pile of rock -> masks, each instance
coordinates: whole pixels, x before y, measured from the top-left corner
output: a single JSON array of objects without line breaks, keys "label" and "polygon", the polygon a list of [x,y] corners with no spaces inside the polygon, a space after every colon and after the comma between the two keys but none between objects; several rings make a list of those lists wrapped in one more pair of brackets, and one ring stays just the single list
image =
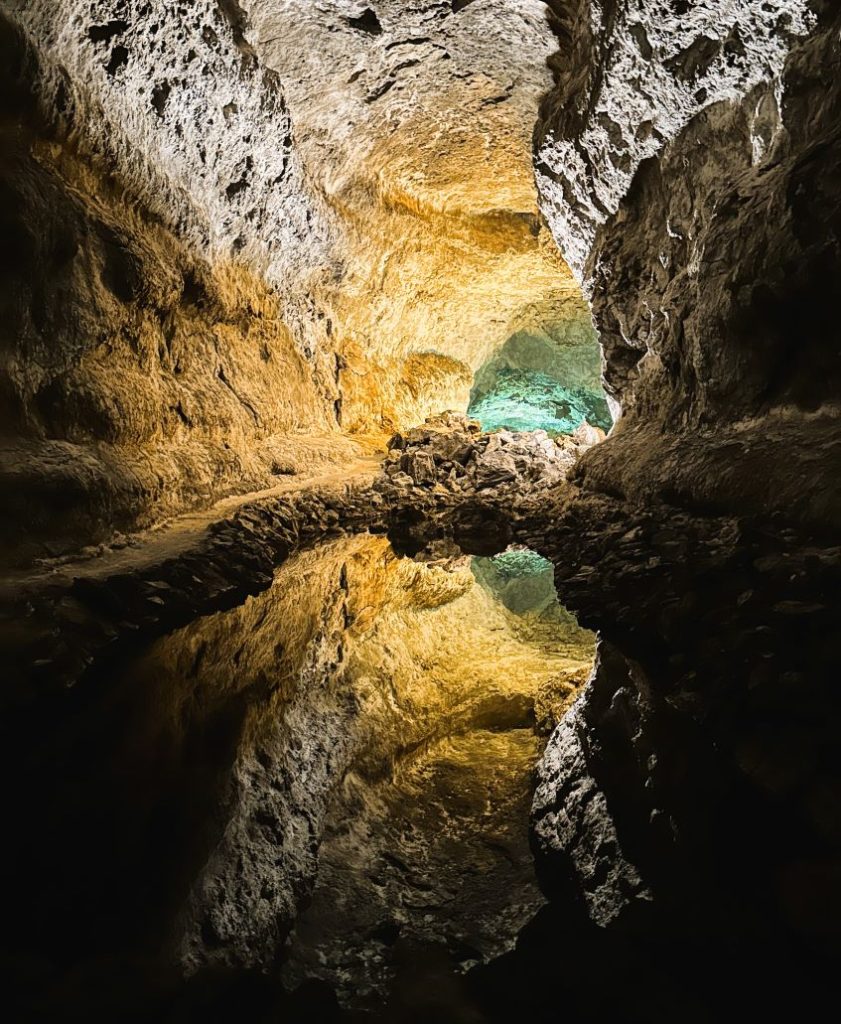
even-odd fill
[{"label": "pile of rock", "polygon": [[385,487],[409,488],[417,487],[456,494],[475,492],[507,491],[527,486],[529,490],[550,487],[564,481],[581,452],[604,438],[604,432],[584,422],[573,435],[551,438],[544,429],[528,432],[499,431],[483,434],[479,422],[457,413],[447,412],[427,419],[424,425],[394,435],[389,443],[389,452],[384,463]]}]

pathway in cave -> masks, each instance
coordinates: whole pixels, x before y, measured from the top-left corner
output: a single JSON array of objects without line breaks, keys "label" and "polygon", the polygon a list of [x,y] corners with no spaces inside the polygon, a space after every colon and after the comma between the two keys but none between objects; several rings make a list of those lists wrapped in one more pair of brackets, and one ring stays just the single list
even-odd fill
[{"label": "pathway in cave", "polygon": [[[534,768],[545,743],[545,734],[587,675],[594,641],[556,601],[551,564],[530,551],[513,550],[492,558],[461,560],[449,570],[464,581],[445,605],[414,609],[422,637],[426,635],[423,619],[431,620],[440,648],[424,663],[422,650],[415,649],[418,692],[428,685],[438,688],[442,666],[457,663],[465,644],[476,643],[471,659],[476,703],[467,715],[441,716],[423,742],[399,752],[385,772],[354,767],[346,774],[328,812],[312,900],[298,920],[289,945],[283,978],[290,988],[315,977],[330,983],[346,1006],[375,1010],[393,985],[436,985],[449,975],[505,953],[544,902],[536,880],[527,832]],[[357,664],[380,664],[391,629],[374,623],[354,657]],[[502,700],[497,692],[500,661],[508,668],[514,689]],[[378,653],[364,652],[366,643]]]}]

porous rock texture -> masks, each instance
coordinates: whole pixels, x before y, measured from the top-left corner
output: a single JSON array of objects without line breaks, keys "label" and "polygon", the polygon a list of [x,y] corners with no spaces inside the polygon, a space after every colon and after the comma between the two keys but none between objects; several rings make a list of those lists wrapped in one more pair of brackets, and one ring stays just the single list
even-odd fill
[{"label": "porous rock texture", "polygon": [[539,101],[552,82],[545,63],[554,45],[543,4],[535,1],[469,3],[386,0],[368,5],[351,0],[306,4],[291,0],[269,3],[247,1],[253,43],[266,65],[276,70],[283,82],[303,163],[344,225],[343,274],[331,299],[342,334],[342,421],[349,428],[372,421],[394,427],[421,422],[429,412],[466,407],[473,374],[518,331],[547,339],[550,349],[571,363],[588,361],[591,383],[598,358],[586,305],[539,216],[531,160],[531,135]]},{"label": "porous rock texture", "polygon": [[[597,522],[605,500],[619,516],[611,556],[599,541],[571,573],[563,568],[572,537],[553,549],[562,597],[621,648],[607,646],[590,688],[550,740],[534,810],[540,856],[563,856],[595,921],[644,917],[650,894],[642,864],[659,883],[658,906],[687,896],[663,897],[673,870],[704,894],[686,914],[727,916],[727,889],[715,867],[730,836],[736,849],[751,848],[724,793],[733,784],[758,835],[767,826],[764,785],[784,787],[772,799],[795,800],[798,819],[809,816],[811,767],[797,773],[787,756],[819,725],[779,729],[767,705],[737,708],[743,673],[777,693],[789,685],[818,686],[831,718],[829,652],[819,643],[820,624],[837,620],[837,604],[818,575],[836,564],[832,541],[841,520],[837,486],[841,448],[838,411],[839,333],[828,300],[839,274],[838,126],[841,97],[837,84],[839,11],[833,4],[629,3],[552,5],[567,64],[558,64],[557,88],[544,105],[537,140],[537,169],[542,206],[560,247],[586,285],[604,350],[606,386],[622,416],[607,441],[583,455],[569,482],[583,488],[555,522]],[[606,594],[625,589],[607,563],[617,555],[658,577],[672,575],[672,596],[646,619],[647,592],[632,586],[616,605]],[[790,589],[799,587],[807,549],[814,551],[814,590],[807,598],[773,593],[775,568],[791,558]],[[763,873],[755,899],[766,921],[778,912],[790,925],[790,905]],[[663,812],[649,800],[673,771],[681,778],[680,812]],[[640,501],[662,524],[648,556],[626,550],[649,535],[635,526]],[[767,554],[748,521],[767,522],[770,537],[791,555]],[[670,747],[670,736],[685,735],[698,765],[688,770]],[[812,855],[837,863],[837,849],[817,825]],[[709,557],[722,589],[702,599],[699,584]],[[804,886],[799,898],[811,906],[807,877],[790,863],[775,869]],[[802,629],[822,650],[801,652],[789,631]],[[690,620],[698,612],[714,621],[705,643]],[[732,585],[739,614],[726,622],[724,593]],[[675,554],[692,562],[697,580],[684,579]],[[712,532],[700,551],[688,554],[697,530]],[[599,611],[580,588],[585,581],[604,603]],[[827,748],[820,763],[837,763]],[[675,652],[689,642],[693,655]],[[766,740],[746,739],[756,729]],[[602,524],[604,546],[612,531]]]},{"label": "porous rock texture", "polygon": [[345,434],[384,434],[446,408],[466,408],[474,373],[514,334],[532,335],[595,387],[599,358],[589,312],[538,213],[531,159],[531,128],[550,78],[544,63],[554,42],[539,0],[474,5],[321,3],[210,0],[184,5],[136,0],[5,1],[0,7],[4,45],[4,182],[7,206],[2,351],[4,517],[17,564],[106,539],[113,529],[135,530],[224,496],[269,487],[282,474],[352,459],[358,450]]},{"label": "porous rock texture", "polygon": [[[554,234],[571,266],[584,279],[599,227],[620,208],[641,162],[656,156],[705,108],[720,103],[739,103],[755,88],[772,84],[771,100],[782,99],[778,82],[792,43],[814,26],[809,0],[734,3],[685,0],[559,0],[548,4],[554,15],[554,26],[563,47],[553,62],[557,78],[556,91],[546,99],[536,141],[537,172],[541,203]],[[753,109],[752,154],[761,159],[773,135],[773,126],[763,122],[759,106]]]},{"label": "porous rock texture", "polygon": [[[308,280],[324,271],[323,229],[290,148],[290,123],[276,82],[238,45],[229,19],[215,3],[180,9],[164,4],[5,4],[1,9],[4,63],[3,162],[4,212],[3,341],[3,510],[9,557],[19,562],[104,538],[115,529],[134,529],[228,493],[270,486],[281,475],[353,455],[354,448],[335,436],[335,360],[324,352],[325,322],[310,307]],[[266,235],[244,226],[259,222],[269,229]],[[262,147],[257,163],[244,151]],[[254,181],[242,165],[255,162]],[[306,428],[310,441],[296,439]]]},{"label": "porous rock texture", "polygon": [[[232,492],[240,497],[186,534],[177,525],[8,579],[1,632],[13,683],[4,690],[7,805],[29,842],[14,845],[9,935],[52,956],[107,954],[127,920],[132,953],[166,945],[167,963],[267,966],[311,885],[329,801],[346,769],[362,778],[369,824],[380,778],[411,747],[438,744],[442,722],[556,724],[539,768],[531,840],[548,905],[505,958],[473,973],[467,987],[488,1021],[556,1020],[559,1004],[582,1019],[708,1020],[802,1012],[836,965],[841,884],[839,661],[839,335],[832,301],[841,266],[839,6],[826,0],[552,0],[555,83],[538,116],[533,191],[526,124],[550,80],[541,63],[553,44],[537,2],[203,3],[6,3],[1,6],[4,45],[15,56],[2,111],[8,250],[3,299],[3,429],[11,561],[65,551]],[[577,349],[593,340],[588,312],[536,212],[541,213],[590,298],[617,423],[606,441],[588,426],[574,439],[501,432],[486,437],[457,415],[420,424],[428,412],[465,403],[472,376],[517,332]],[[513,543],[551,559],[562,600],[601,636],[597,666],[571,711],[562,715],[587,665],[539,678],[530,652],[526,696],[503,670],[483,678],[452,606],[465,606],[492,656],[507,666],[510,621],[452,559],[493,554]],[[400,427],[382,467],[243,498],[290,471],[359,454],[340,431]],[[419,561],[393,563],[379,538],[347,536],[319,552],[306,544],[370,528]],[[437,683],[418,694],[418,661]],[[254,141],[261,163],[236,162]],[[255,137],[270,120],[278,147]],[[782,981],[758,993],[758,972]]]},{"label": "porous rock texture", "polygon": [[709,507],[780,511],[801,520],[830,523],[840,514],[834,490],[825,484],[837,471],[838,332],[827,299],[837,270],[839,201],[835,180],[839,92],[823,83],[837,65],[837,13],[830,3],[633,3],[564,5],[562,34],[571,63],[560,70],[556,88],[543,107],[536,154],[541,203],[559,246],[576,267],[588,291],[605,356],[605,387],[624,415],[613,439],[583,462],[582,474],[596,486],[651,501],[664,496]]}]

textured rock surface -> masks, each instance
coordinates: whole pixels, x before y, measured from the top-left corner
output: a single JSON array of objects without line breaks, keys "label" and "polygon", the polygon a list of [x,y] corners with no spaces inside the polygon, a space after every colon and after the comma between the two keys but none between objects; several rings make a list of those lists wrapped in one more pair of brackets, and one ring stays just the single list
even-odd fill
[{"label": "textured rock surface", "polygon": [[0,171],[8,199],[1,389],[4,397],[2,465],[5,523],[18,563],[105,539],[110,531],[137,529],[226,495],[270,486],[278,474],[309,469],[314,461],[345,461],[353,448],[329,438],[340,430],[375,434],[421,421],[430,411],[466,406],[474,374],[512,334],[543,340],[554,358],[597,366],[598,355],[589,313],[537,212],[529,139],[540,97],[551,82],[543,61],[554,43],[538,0],[476,5],[382,3],[368,15],[352,2],[255,4],[209,0],[186,6],[118,0],[21,3],[9,0],[0,7],[4,45],[4,161]]},{"label": "textured rock surface", "polygon": [[[25,932],[39,933],[47,914],[57,948],[73,933],[79,957],[97,953],[120,921],[133,920],[124,949],[153,951],[164,939],[166,952],[191,970],[204,966],[266,966],[273,963],[298,908],[312,887],[327,810],[344,775],[351,767],[373,795],[396,767],[449,736],[481,730],[527,730],[535,754],[534,705],[538,688],[566,698],[592,658],[593,638],[569,617],[513,614],[461,562],[424,564],[394,558],[385,540],[362,535],[299,553],[268,578],[272,561],[284,560],[320,518],[322,535],[330,530],[331,501],[345,500],[344,529],[367,498],[355,493],[298,495],[298,502],[254,504],[214,529],[207,542],[142,574],[93,575],[62,594],[57,584],[29,596],[30,616],[7,619],[4,644],[27,669],[5,695],[5,754],[25,762],[28,785],[7,796],[14,814],[31,821],[26,863],[15,862],[16,873],[47,872],[52,836],[62,834],[62,862],[50,868],[37,904],[10,907],[11,917],[26,916]],[[506,908],[489,898],[482,951],[493,952],[493,920],[505,924],[509,944],[518,926]],[[526,859],[520,869],[526,908],[541,902]],[[37,717],[44,725],[41,740],[24,752],[19,746]],[[32,821],[31,793],[48,789],[43,815]],[[519,799],[529,770],[514,751],[512,763],[520,764]],[[519,841],[526,839],[527,813],[520,799]],[[483,743],[475,739],[469,777]],[[39,623],[56,631],[46,644]],[[80,928],[77,912],[84,903],[87,923]],[[467,904],[460,935],[470,926]],[[128,872],[136,884],[119,885]],[[204,591],[190,593],[193,579]]]},{"label": "textured rock surface", "polygon": [[[656,0],[613,0],[603,4],[588,0],[548,3],[555,16],[554,24],[563,48],[556,61],[557,88],[546,101],[537,141],[537,175],[542,207],[561,250],[583,281],[598,227],[619,210],[640,164],[659,153],[697,114],[713,104],[742,101],[756,86],[766,86],[779,78],[791,45],[813,26],[813,17],[807,0],[735,3]],[[770,108],[755,108],[751,137],[753,154],[763,158],[774,129],[762,120]]]},{"label": "textured rock surface", "polygon": [[[543,343],[592,385],[589,315],[538,217],[528,142],[552,43],[539,3],[197,3],[8,3],[1,5],[9,84],[3,95],[4,280],[2,296],[4,502],[13,559],[56,553],[324,462],[345,462],[359,452],[338,430],[402,427],[384,464],[294,490],[251,496],[197,521],[10,578],[3,593],[5,808],[23,841],[10,846],[7,942],[51,960],[103,955],[82,981],[29,963],[14,984],[52,977],[50,1010],[114,977],[113,952],[160,951],[191,965],[263,964],[274,955],[316,868],[316,850],[339,777],[351,766],[369,797],[407,751],[439,744],[442,725],[555,724],[584,668],[520,657],[526,636],[489,609],[486,576],[444,566],[462,550],[485,557],[516,542],[551,558],[562,597],[602,639],[599,664],[582,698],[553,730],[540,771],[532,834],[548,906],[502,962],[476,972],[458,1019],[572,1019],[716,1020],[803,1013],[837,960],[841,866],[839,712],[839,337],[833,303],[839,272],[839,5],[827,2],[553,1],[556,88],[543,105],[535,146],[540,204],[560,248],[586,285],[603,344],[605,381],[622,419],[605,442],[589,427],[573,438],[479,433],[456,416],[405,429],[468,391],[473,371],[506,369],[493,352],[513,335],[511,366]],[[367,526],[427,563],[388,562],[381,539],[346,538],[322,564],[307,543]],[[485,677],[452,609],[467,607],[497,668]],[[156,996],[155,984],[136,983],[157,1020],[180,1015]],[[12,23],[24,31],[37,60],[23,68]],[[435,681],[418,693],[419,661]]]},{"label": "textured rock surface", "polygon": [[[589,915],[596,924],[607,927],[629,904],[651,900],[652,896],[634,865],[625,858],[604,794],[590,775],[589,764],[594,755],[582,716],[589,697],[586,691],[565,715],[552,736],[549,747],[541,759],[532,807],[534,823],[533,840],[538,860],[549,861],[560,852],[567,854],[587,905]],[[551,878],[551,870],[545,873]]]},{"label": "textured rock surface", "polygon": [[[316,194],[308,188],[292,139],[292,124],[278,77],[262,65],[243,33],[245,23],[237,0],[202,0],[183,6],[137,0],[66,0],[58,4],[43,0],[22,3],[10,0],[3,4],[36,47],[39,64],[39,101],[49,118],[57,114],[76,131],[86,152],[105,159],[110,171],[141,205],[178,233],[188,249],[211,258],[227,260],[238,254],[238,261],[274,284],[298,277],[299,290],[308,275],[323,271],[330,229]],[[302,288],[288,298],[306,301]]]},{"label": "textured rock surface", "polygon": [[367,5],[345,0],[315,4],[284,0],[271,3],[247,2],[253,43],[265,64],[275,69],[283,82],[303,163],[346,229],[340,253],[344,272],[331,298],[340,337],[343,425],[350,427],[375,421],[389,428],[411,425],[444,408],[465,408],[474,372],[516,332],[545,337],[557,354],[583,348],[590,360],[599,359],[587,309],[538,214],[531,158],[531,136],[540,98],[552,83],[545,61],[554,47],[544,5],[536,0],[455,4],[448,0],[383,0]]},{"label": "textured rock surface", "polygon": [[319,855],[319,875],[312,903],[299,918],[284,975],[292,983],[317,976],[331,982],[347,1004],[377,1010],[395,974],[425,960],[439,964],[442,973],[500,955],[513,946],[514,938],[544,902],[535,878],[528,833],[533,771],[540,743],[528,727],[497,731],[478,729],[435,742],[400,767],[394,778],[375,784],[351,775],[345,781],[327,826]]},{"label": "textured rock surface", "polygon": [[[630,510],[626,502],[583,495],[548,533],[560,595],[586,625],[601,630],[600,660],[593,681],[549,741],[533,811],[538,863],[552,903],[490,983],[499,1002],[490,1019],[505,1020],[515,1007],[551,1021],[537,997],[526,1006],[505,992],[529,990],[559,959],[576,969],[576,987],[563,984],[561,994],[579,1013],[605,1019],[638,1001],[653,984],[665,1002],[649,1018],[663,1021],[690,1009],[711,1021],[736,1003],[792,1008],[821,991],[821,975],[835,954],[839,832],[824,796],[837,786],[838,760],[835,633],[839,619],[836,578],[841,564],[836,545],[744,519],[689,516],[665,507]],[[744,970],[750,965],[774,964],[787,978],[771,995],[744,990]],[[688,965],[726,934],[726,951],[699,987]],[[585,963],[591,955],[610,960],[622,981],[618,989],[597,992],[599,972]],[[590,925],[577,922],[571,910],[569,880]],[[656,964],[657,978],[639,982],[646,965]],[[611,926],[589,931],[593,921]]]},{"label": "textured rock surface", "polygon": [[[204,505],[223,494],[271,486],[281,474],[351,457],[354,449],[335,436],[335,364],[318,355],[281,288],[272,289],[257,260],[238,259],[223,238],[201,241],[200,215],[232,228],[241,195],[226,198],[230,183],[219,167],[202,171],[196,153],[176,130],[188,112],[159,117],[150,100],[149,61],[163,72],[146,17],[142,28],[108,29],[115,5],[98,5],[94,18],[68,17],[67,5],[37,4],[12,12],[40,42],[29,53],[1,10],[4,63],[3,157],[0,175],[5,196],[2,300],[2,477],[5,560],[21,562],[102,539],[116,529],[135,529],[191,506]],[[204,25],[219,36],[216,44],[198,44],[192,72],[218,89],[242,90],[251,106],[268,103],[263,120],[279,119],[278,130],[290,130],[276,91],[256,92],[260,72],[223,37],[227,21],[219,14]],[[302,290],[306,269],[321,262],[316,231],[311,241],[278,246],[296,266]],[[108,54],[128,33],[135,51],[112,77],[107,70]],[[279,199],[271,199],[291,238],[296,220]],[[285,191],[278,184],[273,197],[304,188],[291,167]],[[220,141],[227,130],[220,123],[212,159],[232,151]],[[185,79],[183,93],[198,102],[203,93]],[[189,37],[203,34],[200,17]],[[162,46],[190,48],[174,39]],[[225,68],[237,80],[225,85]]]},{"label": "textured rock surface", "polygon": [[778,509],[794,518],[830,524],[840,512],[828,480],[837,477],[838,329],[827,299],[838,272],[838,191],[836,187],[838,94],[815,69],[837,67],[838,14],[833,4],[667,4],[623,3],[604,8],[582,3],[564,22],[563,42],[573,64],[560,70],[556,91],[544,107],[538,152],[538,176],[544,210],[559,244],[585,276],[605,354],[605,385],[625,414],[614,438],[584,461],[583,476],[593,487],[649,500],[663,494],[702,508]]},{"label": "textured rock surface", "polygon": [[[596,920],[622,912],[633,902],[633,887],[592,855],[585,809],[567,823],[551,808],[561,792],[589,792],[634,839],[620,844],[638,870],[640,856],[663,881],[681,863],[715,908],[723,905],[711,871],[687,851],[697,843],[713,863],[731,825],[724,800],[717,820],[709,795],[726,791],[738,760],[735,738],[716,731],[746,729],[755,709],[736,711],[742,669],[752,678],[762,663],[783,687],[776,665],[801,658],[786,636],[785,615],[819,616],[837,614],[823,589],[802,602],[780,591],[763,612],[750,603],[779,584],[743,565],[751,542],[730,527],[689,556],[693,541],[674,505],[706,514],[768,516],[831,534],[841,520],[836,483],[839,474],[838,329],[827,300],[839,275],[837,162],[838,92],[815,69],[838,67],[838,10],[829,4],[588,4],[558,7],[556,27],[570,63],[558,66],[557,90],[544,106],[536,160],[542,206],[561,248],[587,285],[604,349],[606,386],[624,414],[608,441],[584,455],[569,484],[600,492],[629,501],[611,558],[633,545],[636,502],[660,508],[666,552],[628,555],[628,563],[648,559],[657,578],[673,573],[671,599],[657,614],[665,647],[681,646],[672,629],[688,629],[687,607],[703,607],[696,582],[683,584],[675,553],[691,560],[696,572],[720,542],[721,573],[740,583],[745,625],[718,623],[710,643],[671,658],[691,666],[684,678],[663,659],[630,606],[642,597],[630,586],[604,635],[629,633],[620,654],[604,664],[575,715],[553,736],[536,813],[541,844],[567,853]],[[674,771],[685,789],[701,794],[695,807],[666,812],[649,798]],[[668,733],[686,736],[710,777],[692,782],[668,748]],[[574,590],[585,580],[596,588],[606,572],[606,549],[597,545],[570,580]],[[827,681],[822,652],[801,652],[811,669],[791,668],[792,678]],[[758,650],[766,630],[780,629],[779,649]],[[706,605],[709,616],[723,618],[723,589]],[[771,727],[777,743],[799,749],[800,725],[785,740]],[[679,855],[681,826],[693,837]],[[643,669],[624,661],[643,650]],[[834,554],[824,553],[815,564],[834,565]],[[593,607],[591,624],[611,617]],[[769,759],[788,758],[778,746]]]},{"label": "textured rock surface", "polygon": [[431,488],[435,495],[466,495],[470,498],[484,497],[493,502],[510,500],[515,493],[533,500],[541,490],[555,489],[563,483],[580,453],[604,438],[603,431],[583,425],[575,434],[552,438],[544,431],[516,432],[501,430],[489,434],[481,433],[479,422],[457,414],[447,413],[427,420],[424,426],[414,427],[404,434],[396,434],[389,442],[389,452],[376,485],[392,507],[398,507],[406,501],[399,494],[407,488]]}]

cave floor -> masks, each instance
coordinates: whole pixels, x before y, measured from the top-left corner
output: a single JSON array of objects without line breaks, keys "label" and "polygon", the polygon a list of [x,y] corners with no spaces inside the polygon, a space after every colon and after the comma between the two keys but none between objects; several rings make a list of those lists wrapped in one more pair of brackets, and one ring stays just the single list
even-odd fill
[{"label": "cave floor", "polygon": [[348,463],[325,465],[320,471],[286,477],[274,487],[236,495],[219,500],[207,508],[168,519],[149,529],[123,537],[110,543],[87,548],[74,557],[41,560],[33,569],[4,572],[0,578],[0,601],[22,589],[38,589],[46,585],[69,585],[74,579],[106,577],[113,575],[147,571],[199,548],[216,526],[231,520],[241,511],[282,498],[292,498],[315,491],[343,493],[349,489],[369,487],[381,467],[383,456],[372,452]]}]

